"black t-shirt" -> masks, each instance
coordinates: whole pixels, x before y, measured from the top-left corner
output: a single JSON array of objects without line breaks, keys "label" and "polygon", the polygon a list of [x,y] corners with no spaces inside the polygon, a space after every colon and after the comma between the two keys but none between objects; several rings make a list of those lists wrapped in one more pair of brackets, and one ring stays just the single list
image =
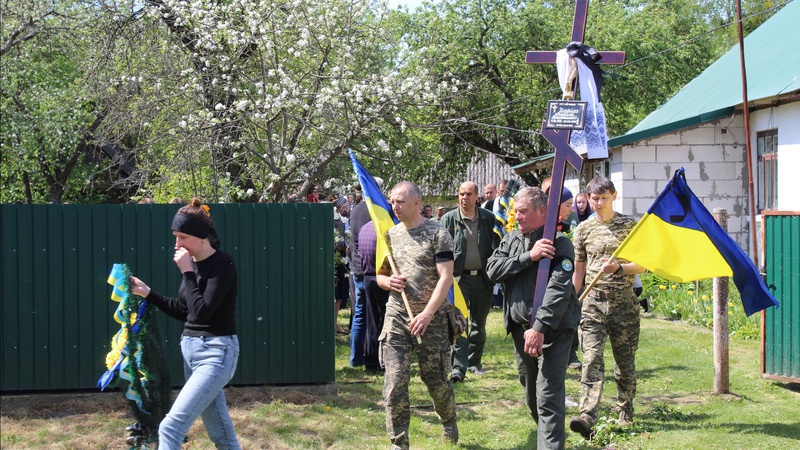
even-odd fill
[{"label": "black t-shirt", "polygon": [[173,318],[185,321],[183,335],[190,336],[223,336],[236,334],[235,308],[238,289],[238,274],[232,257],[224,252],[219,250],[204,260],[193,263],[195,271],[183,273],[178,298],[166,297],[152,290],[146,299]]}]

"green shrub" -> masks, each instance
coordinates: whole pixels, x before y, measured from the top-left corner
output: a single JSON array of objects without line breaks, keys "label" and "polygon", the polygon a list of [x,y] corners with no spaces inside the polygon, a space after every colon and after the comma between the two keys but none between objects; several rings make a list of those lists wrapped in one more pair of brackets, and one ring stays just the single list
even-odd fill
[{"label": "green shrub", "polygon": [[[709,329],[713,328],[713,280],[709,279],[686,283],[677,283],[670,281],[651,273],[647,272],[640,276],[643,286],[643,291],[641,298],[649,298],[651,311],[655,314],[671,320],[680,320],[690,324],[704,327]],[[728,308],[729,330],[731,336],[742,339],[758,339],[760,335],[760,314],[755,314],[748,318],[744,312],[739,293],[733,282],[729,280]]]},{"label": "green shrub", "polygon": [[640,434],[638,428],[634,426],[622,428],[617,425],[617,418],[605,415],[598,418],[595,428],[595,433],[592,439],[592,444],[601,448],[612,449],[618,446],[622,443],[630,440]]}]

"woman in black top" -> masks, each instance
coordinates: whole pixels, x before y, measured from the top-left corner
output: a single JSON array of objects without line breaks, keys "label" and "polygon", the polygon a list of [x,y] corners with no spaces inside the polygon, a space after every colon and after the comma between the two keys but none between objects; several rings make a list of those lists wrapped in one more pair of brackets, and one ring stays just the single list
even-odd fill
[{"label": "woman in black top", "polygon": [[169,315],[184,322],[181,344],[186,382],[167,415],[159,426],[159,449],[180,449],[187,431],[198,416],[202,417],[210,438],[219,449],[241,449],[227,408],[223,388],[234,375],[239,355],[239,344],[236,334],[235,311],[238,278],[237,271],[231,256],[219,250],[219,242],[208,208],[194,197],[189,204],[179,209],[172,222],[172,231],[176,238],[174,260],[183,275],[178,298],[166,297],[152,290],[138,278],[131,276],[131,290],[135,294],[143,297]]},{"label": "woman in black top", "polygon": [[588,201],[588,195],[584,192],[580,192],[575,198],[575,202],[574,209],[578,216],[578,223],[582,222],[589,218],[593,212],[591,207]]}]

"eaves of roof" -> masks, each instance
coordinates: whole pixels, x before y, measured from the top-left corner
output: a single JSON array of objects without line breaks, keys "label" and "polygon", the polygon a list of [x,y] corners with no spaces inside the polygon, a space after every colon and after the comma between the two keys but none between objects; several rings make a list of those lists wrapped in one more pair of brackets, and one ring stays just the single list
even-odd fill
[{"label": "eaves of roof", "polygon": [[[660,135],[690,126],[697,125],[731,115],[737,107],[741,108],[742,102],[741,67],[739,49],[736,45],[678,92],[675,96],[651,113],[624,135],[610,139],[608,145],[612,148]],[[772,17],[747,36],[744,41],[749,106],[768,99],[794,95],[800,88],[800,50],[800,33],[797,29],[797,19],[800,15],[800,1],[791,1]]]},{"label": "eaves of roof", "polygon": [[554,153],[549,153],[537,157],[530,160],[511,167],[512,170],[519,174],[524,173],[531,172],[531,171],[552,166],[553,163],[552,160],[554,157]]}]

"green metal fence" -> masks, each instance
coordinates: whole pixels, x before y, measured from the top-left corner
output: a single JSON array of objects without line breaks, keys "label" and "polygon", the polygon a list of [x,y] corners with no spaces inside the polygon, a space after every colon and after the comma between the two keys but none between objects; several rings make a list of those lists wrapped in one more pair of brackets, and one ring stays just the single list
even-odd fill
[{"label": "green metal fence", "polygon": [[766,278],[766,284],[781,305],[778,309],[768,308],[762,316],[763,322],[762,345],[762,377],[787,381],[800,382],[800,212],[765,212],[763,217]]},{"label": "green metal fence", "polygon": [[[113,263],[127,263],[134,274],[165,295],[176,295],[181,276],[172,260],[174,241],[170,228],[176,205],[0,205],[0,293],[2,336],[1,392],[94,388],[105,369],[104,362],[113,335],[120,327],[112,318],[117,304],[110,299],[111,286],[105,283]],[[268,384],[276,385],[329,383],[334,381],[333,280],[333,213],[331,204],[224,204],[210,206],[224,250],[235,258],[240,282],[237,303],[237,321],[241,352],[236,375],[231,383],[237,385]],[[182,323],[159,313],[160,326],[165,340],[173,383],[180,384],[183,379],[179,345]]]}]

